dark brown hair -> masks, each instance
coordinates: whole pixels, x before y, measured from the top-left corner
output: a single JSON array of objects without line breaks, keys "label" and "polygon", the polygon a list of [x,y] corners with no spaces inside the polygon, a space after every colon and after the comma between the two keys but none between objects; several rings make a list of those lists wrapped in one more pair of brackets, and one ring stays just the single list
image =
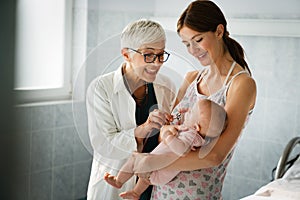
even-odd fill
[{"label": "dark brown hair", "polygon": [[229,32],[227,30],[227,23],[225,18],[220,8],[216,4],[211,1],[207,0],[197,0],[191,3],[190,3],[188,7],[183,12],[178,20],[177,25],[177,33],[185,26],[195,31],[200,32],[215,32],[219,24],[222,24],[224,27],[223,42],[224,40],[225,47],[236,62],[249,72],[251,74],[250,70],[246,61],[244,57],[244,51],[241,45],[236,41],[229,36]]}]

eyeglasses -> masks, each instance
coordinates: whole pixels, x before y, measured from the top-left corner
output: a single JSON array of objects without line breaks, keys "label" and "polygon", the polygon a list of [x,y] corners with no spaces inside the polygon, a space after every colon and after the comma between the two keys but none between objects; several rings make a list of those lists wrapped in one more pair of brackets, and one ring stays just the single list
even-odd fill
[{"label": "eyeglasses", "polygon": [[145,54],[141,52],[140,52],[137,50],[131,48],[127,48],[129,49],[144,56],[144,61],[147,63],[154,63],[157,57],[158,59],[158,61],[162,63],[167,61],[170,55],[169,53],[164,51],[164,52],[159,54],[149,53],[145,53]]}]

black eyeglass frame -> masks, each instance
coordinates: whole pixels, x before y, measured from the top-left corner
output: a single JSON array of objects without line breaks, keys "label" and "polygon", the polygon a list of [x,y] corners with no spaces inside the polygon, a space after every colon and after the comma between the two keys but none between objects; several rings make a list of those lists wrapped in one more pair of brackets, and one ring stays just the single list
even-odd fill
[{"label": "black eyeglass frame", "polygon": [[[128,48],[128,49],[140,54],[144,56],[144,62],[147,63],[154,63],[157,57],[159,59],[157,60],[161,63],[163,63],[167,61],[170,55],[171,54],[165,51],[164,52],[159,54],[149,53],[145,54],[137,50],[130,48]],[[154,56],[152,61],[148,62],[150,61],[147,61],[147,57],[150,58],[149,56]],[[161,61],[162,60],[160,59],[165,57],[166,54],[166,58],[165,59]]]}]

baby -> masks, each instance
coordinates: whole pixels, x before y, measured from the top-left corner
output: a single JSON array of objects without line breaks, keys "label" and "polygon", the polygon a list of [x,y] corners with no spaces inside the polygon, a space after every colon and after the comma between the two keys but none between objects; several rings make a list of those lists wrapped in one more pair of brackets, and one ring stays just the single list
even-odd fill
[{"label": "baby", "polygon": [[[133,190],[127,191],[120,194],[122,198],[138,199],[141,194],[146,190],[149,184],[156,185],[164,185],[173,179],[180,171],[176,171],[164,170],[163,168],[167,166],[181,156],[185,155],[192,149],[205,145],[210,138],[218,137],[226,127],[226,112],[223,107],[207,99],[202,99],[193,104],[195,105],[184,114],[183,125],[179,126],[178,136],[170,135],[162,136],[163,143],[162,141],[150,154],[140,153],[134,153],[122,167],[116,177],[107,173],[104,175],[104,179],[111,185],[117,188],[121,188],[123,184],[135,174],[142,174],[147,176],[139,179]],[[143,171],[140,170],[142,167]]]}]

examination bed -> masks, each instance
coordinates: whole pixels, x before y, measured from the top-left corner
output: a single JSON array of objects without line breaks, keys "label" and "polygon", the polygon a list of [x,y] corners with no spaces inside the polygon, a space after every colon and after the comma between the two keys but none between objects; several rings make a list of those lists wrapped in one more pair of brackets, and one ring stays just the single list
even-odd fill
[{"label": "examination bed", "polygon": [[275,180],[265,185],[260,188],[253,194],[249,196],[242,198],[242,200],[300,200],[300,152],[298,152],[294,158],[293,164],[287,169],[288,164],[290,155],[292,151],[300,142],[300,137],[295,137],[289,141],[284,150],[282,155],[279,160],[275,173]]}]

